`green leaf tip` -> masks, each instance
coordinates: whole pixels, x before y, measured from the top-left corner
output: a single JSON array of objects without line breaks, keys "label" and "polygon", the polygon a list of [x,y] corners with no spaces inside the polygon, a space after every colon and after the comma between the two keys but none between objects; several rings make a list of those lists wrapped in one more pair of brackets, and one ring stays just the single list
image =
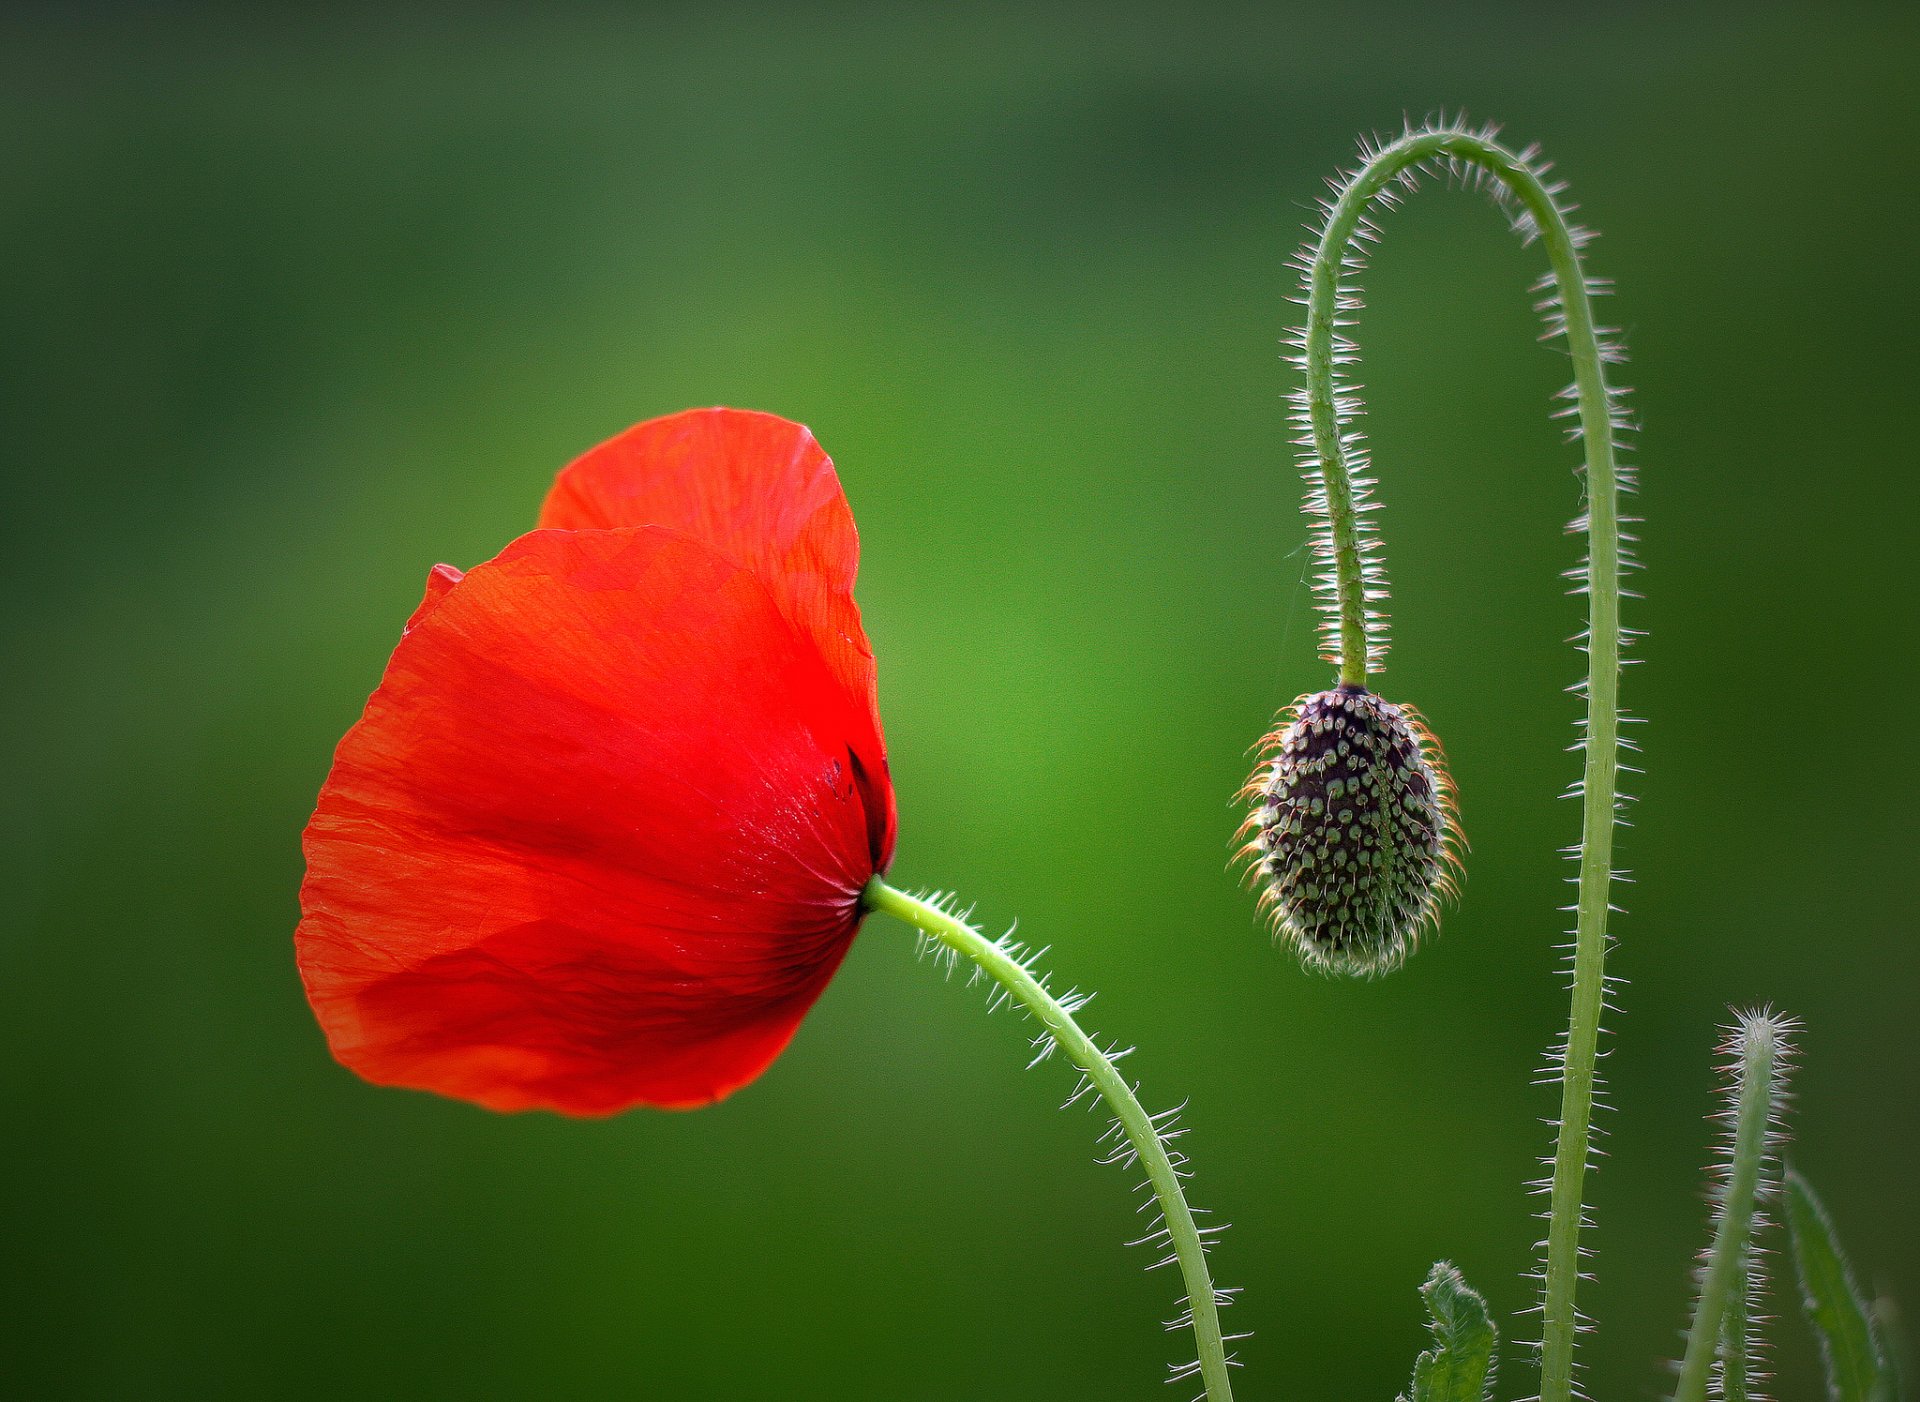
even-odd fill
[{"label": "green leaf tip", "polygon": [[1862,1297],[1826,1209],[1803,1177],[1790,1168],[1785,1177],[1784,1204],[1805,1311],[1819,1341],[1825,1365],[1830,1402],[1901,1402],[1892,1360],[1876,1326],[1874,1315]]},{"label": "green leaf tip", "polygon": [[1436,1347],[1421,1354],[1415,1363],[1410,1400],[1404,1393],[1399,1402],[1488,1402],[1492,1388],[1497,1334],[1486,1303],[1450,1262],[1436,1262],[1420,1292],[1427,1306]]}]

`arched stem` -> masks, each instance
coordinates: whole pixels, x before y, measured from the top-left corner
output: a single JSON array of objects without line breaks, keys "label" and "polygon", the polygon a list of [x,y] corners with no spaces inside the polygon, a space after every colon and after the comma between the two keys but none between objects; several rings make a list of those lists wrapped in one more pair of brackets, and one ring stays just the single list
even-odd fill
[{"label": "arched stem", "polygon": [[1543,1299],[1542,1402],[1568,1402],[1573,1393],[1573,1360],[1585,1176],[1589,1160],[1598,1034],[1603,1004],[1618,760],[1620,545],[1614,406],[1603,368],[1608,355],[1595,325],[1578,237],[1534,162],[1478,131],[1416,130],[1372,152],[1332,201],[1308,271],[1308,309],[1303,344],[1307,428],[1323,490],[1342,682],[1364,686],[1369,662],[1368,571],[1346,422],[1359,406],[1339,382],[1337,366],[1351,349],[1335,332],[1355,305],[1343,280],[1357,233],[1371,233],[1366,214],[1416,168],[1435,164],[1484,173],[1528,218],[1547,252],[1574,378],[1574,399],[1585,452],[1588,627],[1583,815],[1570,1015],[1561,1061],[1562,1105],[1552,1171]]},{"label": "arched stem", "polygon": [[1192,1328],[1198,1347],[1197,1366],[1208,1402],[1232,1402],[1228,1357],[1217,1311],[1222,1299],[1210,1277],[1202,1233],[1185,1198],[1179,1169],[1161,1136],[1167,1120],[1149,1115],[1112,1061],[1077,1024],[1069,1007],[1056,998],[1004,942],[993,940],[932,902],[901,892],[875,876],[866,887],[864,902],[872,909],[895,916],[978,967],[1024,1007],[1043,1028],[1106,1103],[1146,1174],[1162,1215],[1164,1229],[1185,1282]]}]

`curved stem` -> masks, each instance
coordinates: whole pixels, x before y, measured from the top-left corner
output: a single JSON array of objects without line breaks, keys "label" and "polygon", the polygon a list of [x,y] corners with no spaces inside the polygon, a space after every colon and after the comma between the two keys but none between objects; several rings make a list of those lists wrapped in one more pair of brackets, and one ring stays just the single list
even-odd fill
[{"label": "curved stem", "polygon": [[1231,1402],[1228,1359],[1218,1317],[1219,1296],[1209,1274],[1203,1240],[1181,1186],[1181,1176],[1155,1124],[1113,1062],[1078,1025],[1070,1012],[1008,948],[933,904],[893,888],[876,876],[869,883],[863,896],[868,907],[895,916],[978,966],[1037,1020],[1107,1104],[1147,1174],[1187,1290],[1192,1327],[1198,1346],[1198,1366],[1208,1402]]},{"label": "curved stem", "polygon": [[1585,580],[1590,603],[1582,833],[1569,1027],[1562,1055],[1562,1105],[1553,1163],[1543,1302],[1542,1402],[1568,1402],[1571,1397],[1584,1180],[1589,1161],[1598,1033],[1604,998],[1613,832],[1617,799],[1620,560],[1619,491],[1612,398],[1576,234],[1532,161],[1479,133],[1448,129],[1412,132],[1372,153],[1333,201],[1311,261],[1304,351],[1306,412],[1325,497],[1337,607],[1341,681],[1364,685],[1369,657],[1365,562],[1356,492],[1343,423],[1358,403],[1344,397],[1337,376],[1336,324],[1353,305],[1342,285],[1343,266],[1370,207],[1406,172],[1428,163],[1453,163],[1483,171],[1530,215],[1548,255],[1574,374],[1574,397],[1585,451],[1588,554]]}]

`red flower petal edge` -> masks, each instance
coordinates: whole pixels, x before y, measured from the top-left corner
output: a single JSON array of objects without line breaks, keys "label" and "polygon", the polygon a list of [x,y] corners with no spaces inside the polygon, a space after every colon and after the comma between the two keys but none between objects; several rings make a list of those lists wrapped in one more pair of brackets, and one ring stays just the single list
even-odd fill
[{"label": "red flower petal edge", "polygon": [[[696,535],[685,522],[534,531],[467,575],[439,566],[364,714],[341,744],[304,839],[308,866],[296,947],[309,997],[338,1059],[370,1080],[437,1091],[505,1111],[541,1107],[581,1115],[709,1103],[753,1079],[777,1056],[844,956],[861,918],[860,890],[891,859],[893,798],[872,697],[870,653],[851,607],[852,524],[827,465],[834,500],[809,514],[829,526],[802,554],[846,539],[845,573],[794,581],[784,570],[795,549],[752,551],[753,531],[718,529],[753,517],[716,508]],[[714,480],[719,505],[760,483],[737,457]],[[864,675],[821,643],[837,635],[867,659]],[[702,419],[738,417],[756,435],[769,416],[702,411]],[[644,455],[623,469],[645,477]]]}]

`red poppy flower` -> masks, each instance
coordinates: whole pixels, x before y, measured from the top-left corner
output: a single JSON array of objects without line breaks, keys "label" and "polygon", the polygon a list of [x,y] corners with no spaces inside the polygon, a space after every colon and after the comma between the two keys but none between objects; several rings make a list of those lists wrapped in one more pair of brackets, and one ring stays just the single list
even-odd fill
[{"label": "red poppy flower", "polygon": [[874,663],[852,594],[858,558],[855,525],[831,463],[805,428],[772,416],[714,408],[643,423],[587,454],[559,474],[534,530],[468,573],[438,565],[363,716],[342,741],[304,837],[308,867],[296,946],[307,993],[337,1059],[371,1081],[433,1090],[505,1111],[541,1107],[578,1115],[710,1103],[754,1079],[779,1054],[845,954],[862,916],[861,890],[891,860],[896,816],[876,703]]}]

